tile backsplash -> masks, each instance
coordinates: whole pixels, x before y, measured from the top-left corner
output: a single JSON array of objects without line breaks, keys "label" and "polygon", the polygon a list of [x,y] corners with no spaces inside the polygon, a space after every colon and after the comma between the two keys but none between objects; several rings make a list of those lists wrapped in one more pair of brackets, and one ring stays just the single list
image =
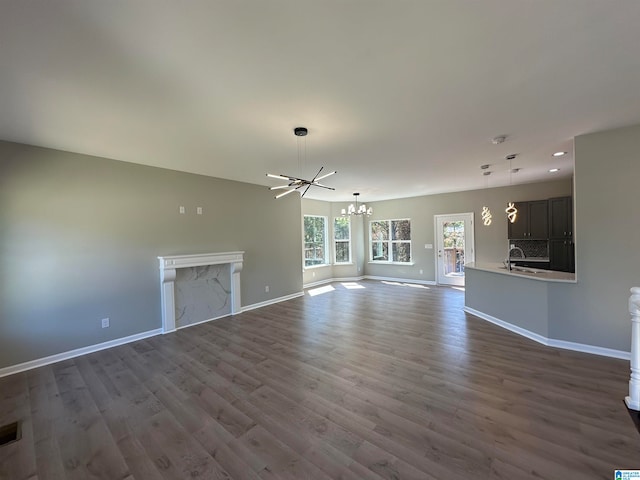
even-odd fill
[{"label": "tile backsplash", "polygon": [[[510,240],[510,244],[514,244],[517,248],[518,247],[522,249],[526,257],[541,257],[548,258],[549,255],[548,250],[548,241],[544,240]],[[511,252],[515,256],[519,254],[515,252]]]}]

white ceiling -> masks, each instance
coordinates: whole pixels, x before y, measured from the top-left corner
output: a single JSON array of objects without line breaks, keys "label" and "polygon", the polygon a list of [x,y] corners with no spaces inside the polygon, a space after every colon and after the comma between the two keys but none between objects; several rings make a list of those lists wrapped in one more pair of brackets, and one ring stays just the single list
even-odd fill
[{"label": "white ceiling", "polygon": [[[320,166],[339,172],[325,181],[335,192],[312,188],[306,197],[333,201],[351,200],[355,190],[363,202],[486,187],[479,165],[492,164],[488,187],[571,176],[573,163],[572,138],[577,135],[640,122],[640,1],[634,0],[208,0],[0,0],[0,139],[14,141],[270,186],[279,182],[265,177],[266,172],[311,177]],[[306,155],[298,153],[298,139],[291,130],[297,126],[307,126]],[[519,154],[512,166],[523,169],[509,180],[506,154]],[[508,135],[506,143],[493,146],[491,137]],[[557,150],[570,151],[562,160],[550,157]],[[547,171],[555,165],[562,169],[554,175]]]}]

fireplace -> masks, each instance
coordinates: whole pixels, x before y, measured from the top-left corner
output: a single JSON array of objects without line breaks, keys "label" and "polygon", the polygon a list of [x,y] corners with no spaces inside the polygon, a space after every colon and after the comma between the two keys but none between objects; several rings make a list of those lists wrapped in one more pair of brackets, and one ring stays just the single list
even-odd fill
[{"label": "fireplace", "polygon": [[160,270],[162,313],[162,333],[172,332],[179,328],[222,316],[239,314],[241,310],[240,273],[242,269],[244,252],[233,252],[164,256],[158,257]]}]

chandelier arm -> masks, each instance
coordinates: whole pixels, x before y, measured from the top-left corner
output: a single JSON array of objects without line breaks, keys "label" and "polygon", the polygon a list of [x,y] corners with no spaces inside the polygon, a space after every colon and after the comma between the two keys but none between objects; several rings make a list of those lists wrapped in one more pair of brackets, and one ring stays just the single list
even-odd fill
[{"label": "chandelier arm", "polygon": [[315,183],[309,184],[311,185],[327,189],[331,190],[335,190],[335,188],[331,187],[318,183],[314,182]]},{"label": "chandelier arm", "polygon": [[267,173],[266,176],[273,178],[290,181],[293,180],[289,177],[284,175],[279,175]]},{"label": "chandelier arm", "polygon": [[311,186],[312,184],[310,183],[304,191],[301,196],[302,199],[307,192]]},{"label": "chandelier arm", "polygon": [[333,171],[320,177],[315,178],[314,182],[317,182],[334,174],[338,172],[337,171]]},{"label": "chandelier arm", "polygon": [[322,165],[316,174],[313,178],[310,183],[314,183],[319,175],[323,169],[324,168]]},{"label": "chandelier arm", "polygon": [[296,189],[292,189],[285,192],[279,194],[274,197],[276,199],[278,199],[295,191],[296,191]]}]

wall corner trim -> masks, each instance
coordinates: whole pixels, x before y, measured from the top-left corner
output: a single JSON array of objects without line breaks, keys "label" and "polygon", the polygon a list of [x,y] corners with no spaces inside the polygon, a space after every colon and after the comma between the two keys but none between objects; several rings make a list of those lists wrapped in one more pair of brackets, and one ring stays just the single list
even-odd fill
[{"label": "wall corner trim", "polygon": [[58,362],[94,352],[148,338],[162,333],[162,328],[151,330],[93,345],[88,346],[65,352],[60,353],[14,365],[6,367],[0,369],[0,378],[6,376]]},{"label": "wall corner trim", "polygon": [[575,351],[625,360],[630,360],[632,354],[629,352],[590,345],[549,338],[514,325],[469,307],[465,306],[463,310],[468,313],[520,335],[535,341],[549,347],[560,348]]}]

